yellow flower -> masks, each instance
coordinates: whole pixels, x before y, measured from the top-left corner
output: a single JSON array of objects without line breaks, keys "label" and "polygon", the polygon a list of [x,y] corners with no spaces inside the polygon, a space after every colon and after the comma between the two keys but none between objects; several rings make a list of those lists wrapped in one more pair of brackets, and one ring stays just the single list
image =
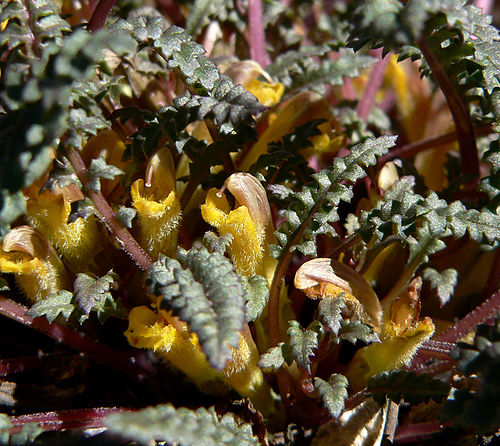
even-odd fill
[{"label": "yellow flower", "polygon": [[259,355],[251,336],[240,335],[239,348],[233,349],[232,358],[221,372],[216,370],[211,367],[200,347],[197,335],[191,332],[186,323],[178,322],[174,328],[163,316],[163,311],[158,314],[146,307],[142,306],[132,309],[129,315],[129,327],[125,334],[130,344],[135,347],[150,349],[181,371],[204,391],[210,392],[223,390],[227,385],[233,388],[242,396],[249,396],[257,407],[264,409],[272,404],[267,384],[258,365]]},{"label": "yellow flower", "polygon": [[393,301],[391,306],[384,311],[384,323],[380,335],[380,343],[373,343],[359,350],[355,355],[349,366],[346,376],[348,377],[351,388],[356,391],[364,387],[369,377],[381,372],[395,370],[409,364],[420,346],[434,334],[435,327],[431,319],[427,317],[419,322],[420,304],[419,293],[422,279],[418,278],[412,281],[406,293]]},{"label": "yellow flower", "polygon": [[181,215],[180,205],[175,188],[175,169],[172,157],[168,149],[161,149],[151,157],[147,167],[146,182],[140,178],[132,184],[131,191],[133,205],[138,212],[139,226],[139,240],[148,253],[156,260],[159,253],[174,257],[177,244],[178,227],[180,223]]},{"label": "yellow flower", "polygon": [[[277,104],[280,100],[284,92],[284,86],[280,83],[274,83],[269,75],[257,62],[250,60],[244,60],[236,63],[230,66],[225,72],[236,84],[241,84],[245,89],[251,93],[264,105],[269,107]],[[262,76],[267,81],[259,81],[258,77]]]},{"label": "yellow flower", "polygon": [[271,213],[265,190],[259,181],[249,173],[237,173],[230,176],[224,185],[232,193],[236,200],[235,209],[231,210],[227,199],[215,189],[209,190],[205,202],[201,207],[202,216],[206,222],[215,227],[221,235],[231,234],[233,239],[229,247],[229,253],[238,273],[248,276],[255,274],[263,275],[270,283],[276,266],[276,262],[269,253],[269,245],[275,242],[273,232],[274,228],[272,222]]},{"label": "yellow flower", "polygon": [[257,98],[259,102],[266,106],[273,106],[279,102],[284,91],[284,86],[280,83],[265,82],[255,79],[245,85],[245,88]]},{"label": "yellow flower", "polygon": [[86,271],[97,253],[101,251],[102,243],[102,236],[94,216],[90,216],[85,219],[78,217],[74,222],[68,223],[68,218],[71,212],[71,203],[84,197],[76,185],[72,184],[63,188],[56,188],[53,193],[47,190],[42,193],[35,184],[25,191],[27,198],[27,218],[30,225],[39,230],[43,235],[49,239],[67,264],[73,272]]},{"label": "yellow flower", "polygon": [[16,274],[16,281],[32,304],[43,299],[49,294],[64,289],[71,290],[69,279],[64,266],[51,244],[40,232],[29,226],[20,226],[11,230],[5,235],[2,248],[0,252],[0,272]]}]

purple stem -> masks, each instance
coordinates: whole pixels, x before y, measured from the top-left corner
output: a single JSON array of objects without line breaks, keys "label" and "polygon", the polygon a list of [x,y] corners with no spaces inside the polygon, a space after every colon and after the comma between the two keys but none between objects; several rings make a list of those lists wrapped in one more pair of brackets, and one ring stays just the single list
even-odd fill
[{"label": "purple stem", "polygon": [[13,426],[11,429],[11,434],[19,432],[24,424],[35,422],[46,431],[55,431],[64,429],[99,428],[105,426],[104,419],[111,414],[131,411],[131,409],[123,408],[97,408],[93,409],[76,409],[53,412],[49,412],[30,414],[13,417],[8,418]]},{"label": "purple stem", "polygon": [[[386,68],[390,58],[387,56],[378,61],[373,68],[362,97],[358,104],[356,111],[362,120],[366,121],[375,102],[375,98],[376,94],[383,82]],[[380,58],[382,54],[382,49],[377,49],[372,52],[373,55]]]},{"label": "purple stem", "polygon": [[139,355],[137,356],[131,355],[117,351],[101,343],[97,342],[81,332],[74,331],[68,327],[57,323],[49,323],[45,317],[33,318],[27,315],[27,308],[3,296],[0,296],[0,314],[38,331],[80,352],[85,353],[94,358],[99,362],[131,377],[135,380],[141,381],[148,375],[156,373],[153,367]]},{"label": "purple stem", "polygon": [[248,12],[249,28],[249,35],[250,57],[264,68],[271,62],[265,48],[265,39],[263,19],[262,8],[262,0],[249,0]]},{"label": "purple stem", "polygon": [[451,425],[451,423],[441,423],[438,421],[433,422],[422,423],[407,425],[402,425],[398,426],[395,434],[394,443],[400,444],[403,443],[414,443],[416,440],[433,435],[443,430],[442,429]]},{"label": "purple stem", "polygon": [[87,26],[87,30],[93,32],[97,31],[103,27],[110,11],[116,2],[116,0],[100,0],[94,10],[89,22]]},{"label": "purple stem", "polygon": [[496,291],[490,298],[470,312],[456,324],[451,328],[438,336],[435,340],[439,342],[456,342],[471,331],[478,325],[491,319],[500,308],[500,291]]},{"label": "purple stem", "polygon": [[475,6],[482,9],[484,15],[485,14],[491,14],[492,8],[494,1],[492,0],[475,0],[474,2]]}]

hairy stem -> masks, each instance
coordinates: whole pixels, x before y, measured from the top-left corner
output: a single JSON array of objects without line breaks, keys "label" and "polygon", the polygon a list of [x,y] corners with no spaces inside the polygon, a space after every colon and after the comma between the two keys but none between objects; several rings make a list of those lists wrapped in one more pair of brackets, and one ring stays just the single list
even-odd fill
[{"label": "hairy stem", "polygon": [[462,101],[440,62],[428,42],[422,38],[417,42],[420,49],[433,74],[434,78],[442,91],[446,99],[455,124],[460,151],[462,170],[465,173],[472,174],[477,181],[479,173],[479,161],[477,147],[470,114]]},{"label": "hairy stem", "polygon": [[108,416],[114,413],[128,412],[132,409],[120,408],[94,408],[92,409],[75,409],[52,412],[47,412],[23,415],[10,417],[9,419],[13,426],[10,433],[13,434],[19,432],[24,425],[30,423],[37,423],[45,431],[57,431],[65,429],[84,429],[104,427],[104,419]]},{"label": "hairy stem", "polygon": [[451,328],[438,336],[435,340],[441,342],[451,342],[455,343],[461,339],[464,336],[470,332],[478,325],[487,321],[495,316],[496,312],[500,310],[500,291],[496,291],[490,298],[470,312],[456,324]]},{"label": "hairy stem", "polygon": [[80,352],[85,353],[94,358],[99,362],[104,364],[139,381],[143,380],[148,375],[152,375],[154,371],[153,367],[140,356],[129,355],[125,353],[119,352],[91,339],[83,333],[74,331],[68,327],[57,323],[49,323],[46,318],[42,317],[38,318],[33,318],[27,315],[27,308],[3,296],[0,296],[0,314],[38,331]]},{"label": "hairy stem", "polygon": [[[356,109],[359,116],[362,120],[366,121],[374,104],[376,94],[382,84],[384,77],[387,65],[389,61],[389,57],[385,57],[380,59],[375,65],[372,70],[365,89]],[[378,57],[382,57],[382,49],[373,51]]]},{"label": "hairy stem", "polygon": [[265,48],[265,38],[262,9],[262,0],[249,0],[248,10],[249,30],[249,35],[250,57],[264,68],[271,62]]},{"label": "hairy stem", "polygon": [[[152,260],[126,228],[123,227],[116,219],[113,210],[102,194],[103,193],[87,189],[86,192],[97,210],[101,219],[109,231],[113,234],[124,250],[142,270],[147,270],[152,263]],[[68,150],[68,158],[73,166],[78,177],[84,187],[88,185],[89,181],[87,174],[87,169],[79,153],[74,149]]]}]

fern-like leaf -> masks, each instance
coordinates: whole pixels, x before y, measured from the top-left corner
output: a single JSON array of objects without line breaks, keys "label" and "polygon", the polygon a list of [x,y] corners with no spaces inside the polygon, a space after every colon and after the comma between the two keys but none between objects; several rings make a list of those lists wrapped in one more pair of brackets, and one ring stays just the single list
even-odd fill
[{"label": "fern-like leaf", "polygon": [[383,372],[371,378],[368,382],[368,390],[373,398],[381,406],[385,404],[387,397],[397,403],[402,400],[413,405],[416,405],[422,402],[428,402],[431,398],[438,403],[449,394],[450,388],[449,384],[426,374],[419,374],[402,370],[390,372]]},{"label": "fern-like leaf", "polygon": [[288,335],[290,339],[289,343],[291,344],[293,358],[296,360],[299,366],[309,371],[311,362],[310,358],[314,353],[318,346],[318,336],[317,332],[309,329],[304,330],[296,320],[289,321]]},{"label": "fern-like leaf", "polygon": [[51,293],[44,299],[36,303],[27,311],[27,315],[33,317],[40,317],[45,316],[50,323],[54,322],[60,314],[67,322],[75,310],[74,297],[72,293],[66,290],[62,290],[55,293]]},{"label": "fern-like leaf", "polygon": [[335,418],[338,418],[342,412],[345,406],[345,401],[348,395],[347,389],[348,385],[348,381],[347,378],[339,374],[332,374],[329,378],[328,382],[320,378],[316,377],[314,379],[314,386],[318,391],[323,401],[324,406],[327,408],[331,416]]},{"label": "fern-like leaf", "polygon": [[210,253],[206,248],[194,249],[188,251],[180,250],[178,254],[179,261],[163,256],[148,269],[146,282],[151,293],[161,297],[160,307],[171,311],[189,324],[192,331],[198,335],[201,347],[211,365],[219,370],[223,368],[232,355],[231,347],[237,347],[240,339],[239,331],[243,326],[245,319],[245,291],[242,281],[229,260],[218,252]]},{"label": "fern-like leaf", "polygon": [[87,319],[91,311],[95,311],[100,321],[103,322],[112,314],[119,314],[119,309],[118,304],[114,299],[110,291],[117,286],[118,277],[112,270],[102,277],[98,277],[85,273],[78,274],[75,280],[73,288],[75,297],[74,301],[80,311],[78,317],[80,324]]},{"label": "fern-like leaf", "polygon": [[147,444],[151,443],[155,440],[186,446],[194,446],[202,444],[208,446],[242,446],[259,445],[258,439],[252,435],[251,425],[244,423],[238,423],[234,414],[228,413],[219,418],[213,407],[208,409],[202,408],[195,410],[184,408],[177,409],[170,404],[165,404],[154,407],[150,407],[136,412],[114,414],[106,418],[105,424],[111,432],[126,439],[138,441]]},{"label": "fern-like leaf", "polygon": [[323,170],[313,175],[315,184],[304,186],[302,190],[292,195],[290,209],[284,212],[287,222],[281,224],[276,233],[279,244],[272,247],[273,255],[279,257],[285,252],[297,249],[306,255],[316,255],[315,237],[319,234],[333,232],[330,223],[338,220],[337,207],[341,200],[348,201],[352,198],[352,184],[367,174],[361,166],[375,165],[377,157],[384,155],[395,142],[396,137],[385,136],[375,139],[369,139],[364,142],[353,147],[350,154],[343,158],[335,158],[332,168]]},{"label": "fern-like leaf", "polygon": [[434,269],[429,267],[424,270],[422,274],[423,278],[431,283],[431,285],[437,292],[440,302],[441,306],[445,305],[449,300],[454,290],[457,280],[458,273],[454,268],[449,268],[440,272]]},{"label": "fern-like leaf", "polygon": [[267,280],[263,277],[258,275],[254,275],[248,278],[242,277],[246,293],[246,322],[253,322],[262,314],[267,304],[269,297],[269,290]]}]

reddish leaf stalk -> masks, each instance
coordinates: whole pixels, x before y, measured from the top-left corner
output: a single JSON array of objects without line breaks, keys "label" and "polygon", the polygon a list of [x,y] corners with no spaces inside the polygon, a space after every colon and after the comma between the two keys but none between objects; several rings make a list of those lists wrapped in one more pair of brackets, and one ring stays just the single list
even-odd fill
[{"label": "reddish leaf stalk", "polygon": [[497,291],[487,300],[470,312],[454,326],[437,337],[435,340],[441,342],[451,342],[455,343],[464,336],[473,330],[478,325],[487,321],[493,317],[498,310],[500,310],[500,291]]},{"label": "reddish leaf stalk", "polygon": [[87,30],[93,32],[97,31],[103,27],[105,23],[110,11],[116,2],[116,0],[99,0],[93,12],[89,22],[87,26]]},{"label": "reddish leaf stalk", "polygon": [[249,0],[248,10],[249,30],[249,35],[250,57],[264,68],[271,62],[265,48],[265,38],[262,9],[262,0]]},{"label": "reddish leaf stalk", "polygon": [[[421,140],[417,142],[405,145],[397,148],[389,152],[379,159],[379,165],[383,165],[388,161],[397,158],[409,158],[419,153],[436,147],[454,142],[457,140],[458,136],[457,132],[451,132],[446,134]],[[475,135],[476,137],[488,135],[492,132],[492,128],[490,125],[483,127],[475,128]]]},{"label": "reddish leaf stalk", "polygon": [[65,429],[99,428],[104,426],[104,419],[111,414],[131,411],[131,409],[123,408],[97,408],[93,409],[79,409],[39,413],[18,416],[9,418],[13,426],[11,429],[11,434],[19,432],[24,425],[30,423],[36,423],[46,431],[57,431]]},{"label": "reddish leaf stalk", "polygon": [[[86,193],[93,202],[96,209],[99,213],[101,219],[109,231],[113,234],[124,250],[135,262],[142,270],[147,270],[152,263],[152,260],[126,228],[123,227],[116,219],[113,210],[102,194],[103,193],[87,189]],[[75,169],[76,174],[83,185],[87,186],[89,182],[87,174],[87,169],[79,153],[73,149],[68,150],[68,158]]]},{"label": "reddish leaf stalk", "polygon": [[409,425],[401,425],[397,428],[394,440],[395,443],[413,443],[417,440],[439,433],[443,429],[452,425],[451,422],[442,423],[438,421],[434,422],[413,424]]},{"label": "reddish leaf stalk", "polygon": [[479,174],[479,161],[477,147],[471,119],[470,115],[468,111],[432,49],[425,39],[419,39],[417,43],[425,59],[429,66],[436,81],[443,93],[446,99],[454,121],[460,150],[461,162],[463,172],[471,174],[477,179]]},{"label": "reddish leaf stalk", "polygon": [[[380,59],[375,65],[372,70],[362,97],[357,106],[356,110],[359,116],[362,120],[366,121],[375,102],[375,97],[377,92],[382,85],[387,65],[389,61],[389,57],[385,57]],[[373,52],[379,57],[381,57],[382,49]]]},{"label": "reddish leaf stalk", "polygon": [[119,352],[93,340],[84,334],[72,330],[68,327],[57,323],[49,323],[46,318],[42,317],[38,318],[33,318],[27,315],[27,308],[10,300],[3,296],[0,296],[0,314],[38,331],[80,352],[85,353],[94,358],[101,363],[129,376],[138,381],[142,381],[146,375],[150,375],[154,373],[154,368],[139,356],[134,356]]}]

